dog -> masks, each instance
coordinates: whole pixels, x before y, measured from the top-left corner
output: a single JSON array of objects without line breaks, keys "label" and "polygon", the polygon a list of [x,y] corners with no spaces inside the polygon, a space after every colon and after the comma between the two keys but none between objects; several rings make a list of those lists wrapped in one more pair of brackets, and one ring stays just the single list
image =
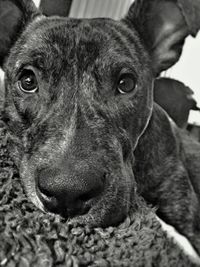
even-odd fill
[{"label": "dog", "polygon": [[0,20],[0,64],[5,72],[5,96],[3,118],[8,127],[10,150],[19,169],[21,179],[27,195],[34,204],[42,210],[58,214],[66,218],[71,218],[92,226],[106,226],[118,224],[124,219],[139,194],[149,203],[156,206],[159,217],[176,228],[179,232],[188,238],[196,250],[200,254],[200,169],[199,165],[200,155],[200,145],[186,136],[153,100],[153,85],[155,77],[178,61],[181,54],[184,41],[188,34],[188,28],[175,0],[137,0],[130,8],[126,17],[119,21],[106,18],[88,19],[79,19],[59,17],[44,17],[30,0],[0,0],[1,15]]}]

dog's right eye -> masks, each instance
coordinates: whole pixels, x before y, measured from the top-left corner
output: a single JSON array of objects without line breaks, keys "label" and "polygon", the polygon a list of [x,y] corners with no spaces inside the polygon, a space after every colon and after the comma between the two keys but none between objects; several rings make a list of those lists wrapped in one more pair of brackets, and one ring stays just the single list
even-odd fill
[{"label": "dog's right eye", "polygon": [[38,84],[37,79],[33,71],[31,70],[25,69],[21,74],[18,81],[18,86],[20,90],[26,93],[36,93],[34,92],[38,91]]},{"label": "dog's right eye", "polygon": [[135,90],[136,86],[137,88],[136,79],[132,74],[128,73],[125,73],[120,76],[117,86],[117,89],[120,94],[126,94],[130,93]]}]

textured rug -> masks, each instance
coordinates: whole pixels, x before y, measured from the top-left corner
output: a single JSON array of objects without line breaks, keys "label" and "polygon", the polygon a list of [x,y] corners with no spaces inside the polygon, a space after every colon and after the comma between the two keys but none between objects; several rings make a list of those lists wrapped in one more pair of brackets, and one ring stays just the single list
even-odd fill
[{"label": "textured rug", "polygon": [[164,267],[175,266],[194,266],[183,252],[167,236],[161,227],[155,216],[154,209],[148,207],[142,199],[138,198],[138,204],[133,206],[129,216],[122,224],[117,227],[109,227],[105,229],[98,228],[92,229],[78,225],[74,225],[57,216],[45,214],[36,209],[28,200],[23,191],[17,171],[7,152],[6,130],[2,123],[0,123],[0,229],[0,266],[18,267],[39,266],[45,267],[54,266],[65,266],[69,267],[82,266],[149,266],[160,266]]}]

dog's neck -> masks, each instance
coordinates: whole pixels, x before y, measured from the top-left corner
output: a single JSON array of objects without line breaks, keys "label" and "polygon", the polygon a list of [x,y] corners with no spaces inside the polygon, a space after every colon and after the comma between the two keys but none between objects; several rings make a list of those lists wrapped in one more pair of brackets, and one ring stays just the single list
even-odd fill
[{"label": "dog's neck", "polygon": [[148,195],[149,201],[156,201],[158,188],[162,182],[162,177],[161,173],[164,171],[166,162],[173,159],[173,157],[180,153],[180,145],[177,140],[177,133],[175,125],[174,126],[165,112],[156,104],[154,104],[153,112],[148,126],[146,130],[143,135],[142,135],[134,152],[135,160],[135,164],[133,169],[138,186],[138,191],[142,194]]}]

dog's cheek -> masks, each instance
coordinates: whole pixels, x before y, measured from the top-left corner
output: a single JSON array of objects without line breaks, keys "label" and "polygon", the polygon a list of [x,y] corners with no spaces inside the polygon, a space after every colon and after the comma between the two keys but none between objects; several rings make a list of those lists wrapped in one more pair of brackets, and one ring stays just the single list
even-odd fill
[{"label": "dog's cheek", "polygon": [[[10,130],[17,133],[22,131],[28,122],[32,120],[32,119],[37,113],[39,109],[38,101],[38,97],[36,96],[28,96],[28,97],[18,92],[14,85],[10,84],[6,85],[5,97],[5,101],[3,113],[3,118],[7,121],[10,126]],[[15,124],[18,124],[17,129],[15,126]],[[14,129],[16,128],[16,132]]]},{"label": "dog's cheek", "polygon": [[134,160],[132,156],[129,156],[129,157],[125,162],[122,156],[121,165],[119,171],[116,175],[118,179],[114,178],[114,183],[116,187],[114,191],[118,192],[112,197],[115,198],[115,205],[117,205],[118,209],[117,213],[121,218],[127,215],[131,208],[135,203],[136,199],[136,195],[137,187],[135,177],[133,172],[133,168],[132,168]]},{"label": "dog's cheek", "polygon": [[116,179],[114,183],[115,187],[110,197],[108,198],[107,203],[109,203],[107,207],[105,205],[105,209],[104,216],[102,216],[104,220],[104,226],[111,225],[109,224],[116,225],[123,221],[128,214],[131,209],[135,206],[137,200],[136,197],[136,185],[134,175],[132,171],[132,169],[129,165],[125,164],[124,168],[122,168],[122,172],[118,174],[118,179]]}]

